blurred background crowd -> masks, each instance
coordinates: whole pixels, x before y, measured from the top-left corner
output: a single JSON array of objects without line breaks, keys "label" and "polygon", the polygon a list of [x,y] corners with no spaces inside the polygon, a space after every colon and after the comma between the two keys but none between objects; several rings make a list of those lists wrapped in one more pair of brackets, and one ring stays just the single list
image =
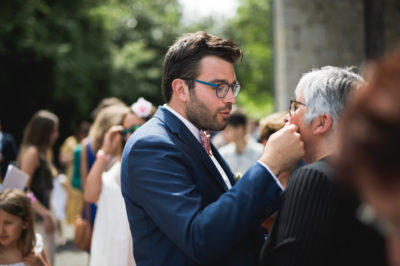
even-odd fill
[{"label": "blurred background crowd", "polygon": [[[199,16],[198,20],[188,19],[183,1],[173,0],[131,1],[53,1],[39,0],[30,2],[20,1],[3,1],[0,5],[0,177],[4,179],[8,164],[14,164],[30,176],[28,183],[37,200],[32,204],[36,214],[35,231],[42,233],[51,265],[55,265],[56,248],[66,243],[62,223],[73,225],[77,216],[84,216],[99,228],[108,226],[109,211],[122,202],[118,190],[120,159],[124,142],[137,128],[151,118],[162,101],[160,89],[163,57],[171,43],[182,33],[200,30],[230,38],[239,44],[244,52],[244,57],[236,69],[237,77],[243,88],[224,132],[212,132],[212,141],[230,166],[238,179],[260,156],[269,137],[285,125],[288,103],[303,72],[326,65],[355,66],[370,84],[350,109],[348,117],[344,121],[343,140],[337,165],[349,185],[363,197],[362,219],[377,228],[388,240],[387,248],[393,265],[400,265],[400,227],[399,130],[400,52],[392,53],[399,41],[400,2],[395,0],[321,1],[238,0],[224,3],[231,14],[217,13]],[[98,229],[92,244],[100,254],[105,248],[103,240],[110,238]],[[114,156],[108,166],[109,160],[96,160],[96,154],[100,149]],[[290,172],[283,172],[277,177],[285,188]],[[97,213],[97,204],[108,205],[106,213]],[[121,235],[126,234],[127,226],[121,218]],[[269,230],[273,222],[273,217],[263,224]],[[123,258],[129,266],[134,262],[132,257]],[[108,177],[103,177],[102,172],[114,169]],[[89,181],[90,189],[84,189]],[[391,53],[383,60],[382,56]]]}]

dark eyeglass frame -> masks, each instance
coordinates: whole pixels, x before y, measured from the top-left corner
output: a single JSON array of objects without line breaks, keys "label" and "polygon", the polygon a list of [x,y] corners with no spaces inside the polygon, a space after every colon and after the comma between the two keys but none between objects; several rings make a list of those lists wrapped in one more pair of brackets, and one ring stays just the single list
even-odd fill
[{"label": "dark eyeglass frame", "polygon": [[298,105],[308,106],[304,103],[296,100],[291,99],[293,100],[290,100],[289,109],[288,114],[289,112],[289,116],[290,115],[298,109],[299,107]]},{"label": "dark eyeglass frame", "polygon": [[[224,82],[217,84],[212,83],[199,80],[195,79],[186,78],[182,78],[182,79],[197,82],[206,85],[210,86],[216,89],[216,96],[221,99],[225,97],[228,93],[230,88],[231,89],[232,89],[234,96],[237,97],[241,88],[241,86],[239,82],[235,81],[234,83],[230,84]],[[224,88],[223,86],[228,86]]]}]

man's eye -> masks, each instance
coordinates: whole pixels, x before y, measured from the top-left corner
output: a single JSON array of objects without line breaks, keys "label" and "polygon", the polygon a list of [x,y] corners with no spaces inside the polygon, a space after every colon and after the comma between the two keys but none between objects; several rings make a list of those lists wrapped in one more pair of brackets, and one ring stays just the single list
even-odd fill
[{"label": "man's eye", "polygon": [[221,83],[219,84],[218,85],[219,89],[226,89],[228,86],[229,85],[225,83]]}]

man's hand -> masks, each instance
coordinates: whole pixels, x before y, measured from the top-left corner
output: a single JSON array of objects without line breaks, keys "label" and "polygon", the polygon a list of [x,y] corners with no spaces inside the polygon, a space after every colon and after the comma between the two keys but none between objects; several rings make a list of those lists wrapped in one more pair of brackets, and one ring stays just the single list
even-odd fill
[{"label": "man's hand", "polygon": [[291,124],[286,124],[282,129],[271,135],[267,142],[266,146],[260,160],[262,162],[269,167],[270,170],[277,176],[283,171],[288,170],[295,166],[301,159],[305,155],[304,148],[304,143],[302,142],[300,134],[297,132],[298,126]]}]

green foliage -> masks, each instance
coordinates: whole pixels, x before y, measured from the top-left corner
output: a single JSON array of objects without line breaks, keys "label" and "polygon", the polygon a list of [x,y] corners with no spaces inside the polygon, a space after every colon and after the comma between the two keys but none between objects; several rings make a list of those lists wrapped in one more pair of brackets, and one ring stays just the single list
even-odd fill
[{"label": "green foliage", "polygon": [[[98,21],[92,20],[88,15],[88,11],[93,7],[89,1],[72,0],[67,2],[59,1],[33,0],[35,1],[2,1],[0,5],[0,36],[1,86],[5,93],[0,105],[2,109],[1,113],[5,120],[9,119],[19,122],[17,130],[19,137],[22,133],[22,130],[32,113],[43,108],[50,109],[61,117],[63,131],[65,123],[67,129],[80,119],[85,118],[98,99],[94,95],[107,95],[110,72],[108,47],[104,44],[105,32]],[[22,110],[22,116],[9,118],[7,114],[21,114]]]},{"label": "green foliage", "polygon": [[111,55],[111,62],[112,72],[110,90],[111,94],[124,100],[128,103],[134,102],[138,97],[143,96],[154,103],[158,104],[162,102],[162,97],[160,88],[162,71],[163,57],[169,46],[178,34],[180,14],[175,0],[167,1],[128,1],[122,2],[116,5],[115,1],[111,1],[92,10],[92,15],[99,18],[103,17],[104,26],[110,35],[110,42],[109,47]]},{"label": "green foliage", "polygon": [[260,118],[272,112],[274,108],[272,96],[272,71],[270,27],[270,8],[268,0],[240,0],[241,4],[237,11],[237,15],[228,22],[223,33],[237,42],[245,54],[242,61],[236,68],[237,77],[243,88],[240,93],[238,99],[238,104],[242,106],[253,118]]},{"label": "green foliage", "polygon": [[258,118],[272,111],[273,107],[271,97],[271,65],[269,9],[268,0],[242,0],[237,16],[223,24],[212,17],[206,18],[194,25],[183,26],[181,22],[181,11],[177,0],[71,0],[67,1],[53,0],[28,0],[0,1],[0,85],[2,93],[0,100],[0,119],[5,128],[14,134],[18,142],[21,138],[23,129],[31,115],[37,110],[45,108],[55,112],[60,118],[61,140],[71,133],[79,120],[90,119],[90,113],[102,98],[112,96],[119,97],[129,105],[142,96],[157,105],[163,102],[161,92],[161,80],[163,60],[166,51],[176,38],[184,33],[200,30],[234,39],[244,51],[243,61],[237,68],[238,79],[244,86],[237,101],[254,116]]},{"label": "green foliage", "polygon": [[0,1],[0,85],[2,89],[2,96],[0,100],[0,117],[5,125],[16,124],[10,131],[17,132],[16,137],[20,141],[23,128],[33,112],[43,108],[48,108],[60,116],[61,126],[61,139],[70,133],[80,119],[90,119],[90,113],[102,98],[112,96],[121,97],[128,105],[142,95],[157,105],[162,102],[160,88],[163,57],[169,46],[180,32],[179,20],[180,14],[176,0],[103,0],[99,1],[89,0],[52,1],[48,0],[38,0],[26,1]]}]

